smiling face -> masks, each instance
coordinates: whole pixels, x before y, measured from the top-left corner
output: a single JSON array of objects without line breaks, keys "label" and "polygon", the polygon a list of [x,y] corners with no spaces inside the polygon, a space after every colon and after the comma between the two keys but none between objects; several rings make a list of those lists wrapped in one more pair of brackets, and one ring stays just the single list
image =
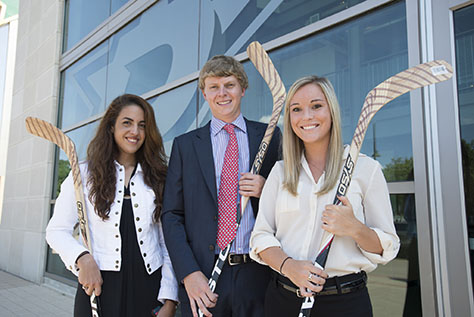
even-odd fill
[{"label": "smiling face", "polygon": [[306,148],[313,145],[324,146],[328,146],[330,138],[331,127],[332,121],[329,106],[325,96],[319,85],[310,83],[305,85],[298,89],[289,103],[289,108],[291,127],[294,132],[303,142]]},{"label": "smiling face", "polygon": [[235,76],[231,75],[232,76],[220,77],[207,77],[204,82],[205,84],[204,88],[202,92],[205,99],[208,103],[214,117],[228,123],[232,122],[239,116],[241,99],[245,93],[245,89],[243,89]]},{"label": "smiling face", "polygon": [[112,130],[115,142],[119,150],[119,154],[118,161],[122,164],[135,157],[135,154],[143,144],[145,139],[145,123],[144,112],[142,108],[133,104],[132,105],[126,106],[121,110],[116,120]]}]

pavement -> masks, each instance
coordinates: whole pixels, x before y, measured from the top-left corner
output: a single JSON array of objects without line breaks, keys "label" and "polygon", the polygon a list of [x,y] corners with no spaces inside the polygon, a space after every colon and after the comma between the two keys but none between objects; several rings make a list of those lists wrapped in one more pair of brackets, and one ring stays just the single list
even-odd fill
[{"label": "pavement", "polygon": [[[44,276],[44,283],[39,285],[26,280],[1,270],[0,271],[0,317],[19,316],[27,317],[36,316],[60,316],[69,317],[73,316],[73,312],[75,288],[56,281]],[[377,270],[369,274],[369,280],[368,287],[372,302],[374,311],[374,316],[381,316],[394,317],[403,315],[407,292],[406,283],[406,279],[408,268],[408,261],[404,259],[396,259],[386,265],[377,267]],[[176,317],[181,316],[178,310]],[[420,300],[415,297],[415,301]]]},{"label": "pavement", "polygon": [[27,317],[36,316],[61,316],[68,317],[73,316],[73,311],[74,297],[70,289],[61,290],[52,283],[46,283],[39,285],[26,280],[1,270],[0,271],[0,317],[19,316]]}]

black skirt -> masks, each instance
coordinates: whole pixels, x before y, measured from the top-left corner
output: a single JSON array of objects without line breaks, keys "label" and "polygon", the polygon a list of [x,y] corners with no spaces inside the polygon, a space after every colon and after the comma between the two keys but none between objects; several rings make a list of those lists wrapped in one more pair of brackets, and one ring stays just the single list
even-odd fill
[{"label": "black skirt", "polygon": [[[137,240],[136,231],[132,208],[131,199],[124,199],[120,224],[120,230],[122,241],[122,261],[121,270],[117,272],[113,271],[101,271],[103,282],[101,295],[99,297],[99,302],[101,309],[101,317],[134,316],[151,316],[151,310],[155,308],[159,303],[157,299],[161,280],[161,268],[150,275],[147,273]],[[74,317],[91,317],[90,297],[84,291],[81,285],[78,285],[75,300]],[[125,187],[125,196],[129,196],[129,190]]]}]

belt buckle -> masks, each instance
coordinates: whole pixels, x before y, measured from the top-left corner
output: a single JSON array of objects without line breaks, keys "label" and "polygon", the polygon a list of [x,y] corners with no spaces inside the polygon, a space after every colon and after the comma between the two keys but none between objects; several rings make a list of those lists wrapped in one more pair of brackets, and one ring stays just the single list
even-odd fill
[{"label": "belt buckle", "polygon": [[227,261],[230,266],[234,266],[240,264],[240,262],[233,262],[231,258],[235,255],[237,254],[229,254],[228,259],[227,257]]},{"label": "belt buckle", "polygon": [[298,298],[304,298],[304,296],[302,296],[299,288],[296,289],[296,294]]}]

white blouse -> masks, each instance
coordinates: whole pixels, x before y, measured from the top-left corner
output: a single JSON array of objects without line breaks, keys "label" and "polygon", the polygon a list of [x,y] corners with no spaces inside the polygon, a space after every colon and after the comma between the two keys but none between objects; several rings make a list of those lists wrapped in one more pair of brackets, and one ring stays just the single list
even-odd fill
[{"label": "white blouse", "polygon": [[[162,277],[158,299],[163,302],[167,299],[178,301],[178,286],[164,240],[161,221],[156,224],[153,220],[153,214],[155,207],[155,195],[153,190],[145,184],[140,164],[138,164],[136,171],[130,181],[130,186],[132,206],[135,222],[137,238],[146,270],[150,275],[162,266]],[[115,161],[117,182],[115,199],[110,208],[109,218],[105,221],[97,215],[92,204],[88,198],[90,189],[85,185],[88,178],[87,162],[80,164],[86,207],[93,256],[100,270],[111,271],[119,271],[121,267],[121,246],[120,223],[124,193],[125,168]],[[79,242],[72,235],[74,226],[78,220],[72,175],[71,172],[61,186],[61,191],[56,201],[53,215],[46,229],[46,239],[51,248],[58,252],[67,269],[78,276],[78,269],[75,263],[78,256],[87,249],[83,244],[82,235]]]},{"label": "white blouse", "polygon": [[[283,188],[284,168],[284,162],[280,161],[276,163],[267,179],[260,198],[259,210],[250,243],[251,250],[250,255],[256,261],[266,265],[257,254],[270,247],[281,247],[286,254],[297,260],[309,260],[314,262],[318,254],[322,240],[329,234],[321,228],[322,224],[321,217],[326,205],[333,204],[336,191],[336,186],[328,193],[319,196],[315,194],[322,186],[324,182],[324,174],[315,182],[304,154],[301,159],[302,168],[300,174],[297,190],[298,195],[294,196]],[[370,272],[376,268],[378,263],[385,264],[395,258],[399,250],[400,242],[395,230],[388,188],[379,163],[360,153],[347,194],[356,218],[375,231],[379,238],[383,249],[382,255],[372,253],[362,250],[351,237],[335,236],[326,263],[325,270],[330,277],[365,271]]]}]

